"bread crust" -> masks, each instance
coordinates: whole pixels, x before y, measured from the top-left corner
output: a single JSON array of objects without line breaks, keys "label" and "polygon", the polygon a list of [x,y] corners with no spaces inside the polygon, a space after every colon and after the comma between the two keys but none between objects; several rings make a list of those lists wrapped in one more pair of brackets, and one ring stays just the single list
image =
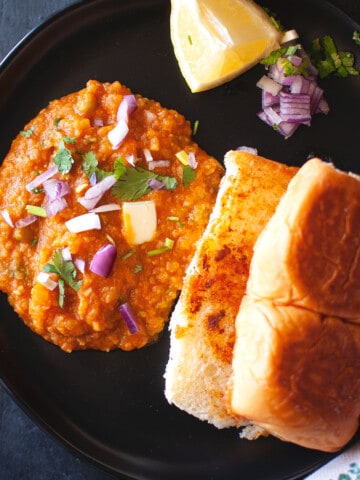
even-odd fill
[{"label": "bread crust", "polygon": [[349,441],[357,430],[360,411],[360,278],[359,260],[360,182],[356,177],[338,171],[332,166],[314,158],[306,163],[292,180],[275,213],[256,242],[250,270],[247,292],[242,301],[236,321],[236,338],[233,360],[233,375],[229,385],[232,411],[280,438],[310,448],[332,452],[339,450]]},{"label": "bread crust", "polygon": [[226,386],[232,372],[231,366],[235,333],[234,324],[241,300],[245,292],[251,258],[255,241],[274,211],[290,180],[296,173],[297,169],[242,151],[230,151],[225,157],[226,172],[221,183],[215,206],[204,234],[198,243],[196,251],[185,278],[181,294],[170,321],[171,338],[170,355],[165,374],[165,394],[168,401],[191,414],[220,428],[243,425],[243,418],[229,412],[225,400]]}]

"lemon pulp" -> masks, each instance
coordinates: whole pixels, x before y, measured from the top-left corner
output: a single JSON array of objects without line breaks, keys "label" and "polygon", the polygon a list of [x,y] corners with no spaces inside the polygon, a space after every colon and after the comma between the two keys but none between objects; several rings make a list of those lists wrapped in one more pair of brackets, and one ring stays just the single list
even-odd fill
[{"label": "lemon pulp", "polygon": [[170,32],[175,54],[181,71],[192,92],[196,92],[212,88],[228,81],[254,65],[278,47],[282,34],[277,30],[269,17],[263,9],[251,0],[171,0]]}]

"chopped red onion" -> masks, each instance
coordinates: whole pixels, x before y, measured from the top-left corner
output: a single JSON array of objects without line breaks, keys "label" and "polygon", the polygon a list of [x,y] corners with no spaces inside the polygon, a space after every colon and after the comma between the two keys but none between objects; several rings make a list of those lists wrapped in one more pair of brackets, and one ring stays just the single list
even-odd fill
[{"label": "chopped red onion", "polygon": [[89,212],[98,213],[103,213],[120,210],[121,206],[115,203],[110,203],[112,204],[108,204],[102,205],[93,209],[89,210]]},{"label": "chopped red onion", "polygon": [[104,123],[102,119],[97,117],[93,119],[92,125],[96,127],[100,127],[104,126]]},{"label": "chopped red onion", "polygon": [[306,123],[311,121],[310,102],[310,94],[293,94],[282,91],[280,93],[280,109],[279,113],[282,121],[286,121],[292,123]]},{"label": "chopped red onion", "polygon": [[284,44],[291,41],[295,40],[300,37],[299,36],[295,29],[293,29],[286,31],[283,35],[283,36],[281,40],[281,44]]},{"label": "chopped red onion", "polygon": [[78,202],[87,209],[89,210],[93,209],[100,200],[104,194],[106,192],[116,183],[116,179],[114,175],[108,175],[102,180],[91,187],[87,190],[84,196],[79,198]]},{"label": "chopped red onion", "polygon": [[137,160],[133,154],[126,155],[126,160],[131,166],[135,167],[135,166],[137,162]]},{"label": "chopped red onion", "polygon": [[117,255],[117,251],[116,247],[112,244],[106,244],[96,252],[90,264],[89,270],[94,273],[105,278],[109,276],[115,261]]},{"label": "chopped red onion", "polygon": [[273,95],[269,92],[265,90],[262,90],[262,108],[264,108],[276,105],[277,104],[279,104],[280,98],[278,94],[277,95]]},{"label": "chopped red onion", "polygon": [[282,88],[281,84],[280,84],[264,74],[256,84],[257,87],[261,88],[264,92],[268,92],[269,93],[273,96],[277,96],[280,91]]},{"label": "chopped red onion", "polygon": [[83,274],[85,271],[85,260],[80,258],[76,258],[74,261],[74,263],[77,269]]},{"label": "chopped red onion", "polygon": [[16,227],[19,228],[23,228],[28,226],[32,224],[37,221],[39,217],[34,215],[28,215],[28,216],[22,219],[19,219],[15,224]]},{"label": "chopped red onion", "polygon": [[153,190],[161,190],[165,188],[165,185],[159,180],[155,178],[151,178],[147,180],[147,182],[148,186]]},{"label": "chopped red onion", "polygon": [[266,81],[262,79],[257,83],[262,89],[262,111],[257,114],[260,119],[272,127],[279,133],[287,138],[291,136],[301,124],[310,126],[312,117],[315,113],[322,113],[326,114],[330,111],[329,106],[323,95],[323,91],[316,83],[317,71],[312,65],[308,56],[301,47],[298,51],[300,55],[290,55],[286,57],[292,64],[299,73],[299,68],[306,61],[306,75],[298,74],[286,76],[283,66],[285,61],[281,56],[275,64],[271,65],[268,74],[272,82],[279,84],[280,89],[277,95],[273,95],[276,91],[275,87],[271,94],[268,90]]},{"label": "chopped red onion", "polygon": [[169,167],[170,165],[170,161],[166,160],[155,160],[150,162],[149,161],[148,166],[149,170],[152,171],[156,168],[165,167]]},{"label": "chopped red onion", "polygon": [[61,211],[68,207],[68,206],[67,202],[65,198],[59,198],[61,197],[57,198],[56,198],[46,205],[45,208],[47,217],[50,218],[54,216]]},{"label": "chopped red onion", "polygon": [[90,185],[93,186],[97,183],[97,179],[96,172],[93,172],[90,177],[89,180]]},{"label": "chopped red onion", "polygon": [[58,282],[53,280],[51,277],[51,274],[50,274],[46,272],[40,272],[37,276],[36,281],[51,291],[55,289],[58,285]]},{"label": "chopped red onion", "polygon": [[14,225],[9,212],[7,209],[3,209],[0,213],[3,219],[9,226],[13,228],[14,226]]},{"label": "chopped red onion", "polygon": [[72,257],[71,252],[69,247],[64,247],[62,250],[62,256],[65,261],[71,261],[72,259]]},{"label": "chopped red onion", "polygon": [[26,185],[26,190],[30,192],[35,188],[42,184],[42,183],[50,178],[55,175],[58,171],[58,168],[55,164],[54,166],[50,168],[41,174],[39,175],[33,180]]},{"label": "chopped red onion", "polygon": [[117,149],[122,143],[127,135],[129,131],[129,128],[127,123],[122,119],[116,125],[108,134],[108,138],[110,142],[112,145],[113,149]]},{"label": "chopped red onion", "polygon": [[134,334],[140,331],[136,321],[134,316],[128,303],[124,303],[120,305],[119,305],[118,309],[122,316],[131,334]]},{"label": "chopped red onion", "polygon": [[144,147],[143,151],[145,159],[148,163],[153,161],[153,157],[149,149],[145,148]]},{"label": "chopped red onion", "polygon": [[134,95],[130,94],[131,95],[125,95],[122,100],[119,106],[117,113],[117,121],[118,123],[123,120],[127,123],[131,114],[135,111],[137,107],[137,103],[136,99]]},{"label": "chopped red onion", "polygon": [[51,178],[43,182],[43,187],[47,196],[47,197],[50,202],[54,200],[62,197],[70,193],[70,187],[68,183],[68,182],[55,179]]},{"label": "chopped red onion", "polygon": [[95,213],[89,213],[74,217],[71,219],[65,222],[66,226],[71,233],[78,233],[90,230],[100,230],[101,226],[100,217]]},{"label": "chopped red onion", "polygon": [[194,152],[190,152],[188,156],[188,161],[189,165],[192,169],[196,169],[198,165],[198,163],[195,156]]}]

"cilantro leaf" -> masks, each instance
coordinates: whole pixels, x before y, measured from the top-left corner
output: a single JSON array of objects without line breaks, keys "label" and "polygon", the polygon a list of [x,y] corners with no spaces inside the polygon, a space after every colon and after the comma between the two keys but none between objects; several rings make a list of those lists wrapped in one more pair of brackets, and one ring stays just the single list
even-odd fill
[{"label": "cilantro leaf", "polygon": [[83,155],[83,161],[82,168],[84,172],[87,176],[89,178],[95,173],[96,177],[96,181],[98,182],[105,178],[105,177],[113,174],[113,172],[111,171],[106,171],[98,167],[98,161],[94,152],[88,152]]},{"label": "cilantro leaf", "polygon": [[359,75],[360,72],[355,68],[355,57],[351,52],[343,51],[338,51],[338,50],[333,39],[330,35],[325,35],[322,40],[322,44],[319,38],[315,38],[312,43],[310,54],[312,62],[318,70],[320,78],[325,78],[332,74],[345,78],[351,75]]},{"label": "cilantro leaf", "polygon": [[352,38],[356,44],[360,46],[360,33],[359,31],[355,31],[353,32],[353,36]]},{"label": "cilantro leaf", "polygon": [[136,200],[151,192],[152,190],[147,181],[152,178],[157,179],[163,183],[166,189],[173,190],[178,184],[176,179],[172,177],[161,176],[153,172],[151,172],[141,167],[128,167],[123,164],[123,172],[116,183],[112,188],[113,194],[122,201],[127,201]]},{"label": "cilantro leaf", "polygon": [[32,135],[33,131],[34,131],[32,127],[28,128],[30,129],[20,131],[20,135],[26,138],[28,138]]},{"label": "cilantro leaf", "polygon": [[98,161],[94,152],[88,152],[83,155],[83,160],[82,169],[88,178],[90,178],[96,171],[98,165]]},{"label": "cilantro leaf", "polygon": [[77,272],[74,263],[71,261],[65,261],[63,257],[61,249],[57,249],[54,253],[51,259],[52,263],[46,264],[42,271],[46,272],[55,273],[68,285],[76,291],[78,291],[82,285],[82,281],[76,281],[76,276]]},{"label": "cilantro leaf", "polygon": [[118,198],[124,201],[128,201],[135,200],[147,194],[151,191],[151,187],[148,184],[148,180],[151,178],[156,178],[157,175],[144,169],[140,167],[132,168],[126,167],[124,172],[119,179],[112,188],[113,194]]},{"label": "cilantro leaf", "polygon": [[69,173],[71,169],[74,162],[71,151],[65,146],[65,143],[63,138],[60,142],[58,150],[54,158],[54,162],[57,166],[59,172],[65,174]]},{"label": "cilantro leaf", "polygon": [[188,166],[183,166],[183,175],[182,182],[185,187],[188,187],[191,182],[195,179],[196,175],[196,171],[189,166],[187,165]]},{"label": "cilantro leaf", "polygon": [[126,166],[123,157],[119,157],[119,158],[115,160],[114,165],[114,173],[116,180],[119,180],[122,175],[126,172]]}]

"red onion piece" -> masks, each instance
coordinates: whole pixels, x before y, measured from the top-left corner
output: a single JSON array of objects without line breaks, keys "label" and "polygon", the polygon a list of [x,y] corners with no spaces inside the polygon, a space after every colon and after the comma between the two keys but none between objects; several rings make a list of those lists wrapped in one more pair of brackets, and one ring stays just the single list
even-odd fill
[{"label": "red onion piece", "polygon": [[153,157],[149,149],[145,148],[144,147],[143,151],[145,159],[148,163],[153,161]]},{"label": "red onion piece", "polygon": [[7,209],[3,209],[0,213],[3,219],[9,226],[13,228],[14,226],[14,225],[9,212]]},{"label": "red onion piece", "polygon": [[46,205],[45,208],[47,217],[50,218],[54,216],[61,211],[65,209],[68,205],[66,199],[64,198],[58,197],[60,198],[56,198]]},{"label": "red onion piece", "polygon": [[120,305],[119,305],[118,309],[122,316],[131,334],[134,334],[140,331],[136,321],[134,316],[128,303],[124,303]]},{"label": "red onion piece", "polygon": [[58,169],[56,165],[53,166],[41,174],[39,175],[33,180],[26,185],[26,190],[30,192],[35,188],[37,187],[50,178],[58,172]]},{"label": "red onion piece", "polygon": [[198,164],[197,159],[196,161],[196,157],[194,153],[195,152],[190,152],[188,156],[188,160],[189,164],[190,167],[195,170],[197,168]]},{"label": "red onion piece", "polygon": [[101,230],[101,223],[99,215],[95,213],[87,213],[82,215],[74,217],[69,220],[65,222],[67,229],[72,233],[78,233],[91,230]]},{"label": "red onion piece", "polygon": [[106,244],[97,251],[94,256],[90,264],[90,271],[96,274],[105,278],[108,277],[111,271],[117,255],[117,251],[116,247],[112,244]]},{"label": "red onion piece", "polygon": [[72,259],[72,257],[71,252],[69,247],[66,247],[62,249],[62,256],[65,261],[71,261]]},{"label": "red onion piece", "polygon": [[148,162],[148,167],[150,171],[153,171],[155,168],[166,167],[170,166],[170,161],[168,160],[153,160],[155,161]]},{"label": "red onion piece", "polygon": [[36,279],[38,283],[39,283],[49,290],[53,290],[58,286],[58,282],[52,279],[51,274],[50,274],[46,272],[40,272],[37,277]]},{"label": "red onion piece", "polygon": [[68,182],[55,179],[51,178],[43,182],[43,187],[47,196],[47,197],[50,202],[55,199],[60,198],[70,193],[70,187],[68,183]]},{"label": "red onion piece", "polygon": [[85,260],[80,258],[76,258],[74,261],[74,263],[77,269],[83,274],[85,271]]},{"label": "red onion piece", "polygon": [[113,149],[117,149],[122,143],[127,135],[129,131],[129,129],[128,125],[124,120],[120,120],[116,125],[108,134],[108,138],[110,142],[112,145]]},{"label": "red onion piece", "polygon": [[106,191],[107,191],[116,183],[116,179],[114,175],[109,175],[102,180],[91,187],[87,190],[84,196],[79,198],[78,202],[87,209],[90,210],[94,208],[100,200]]},{"label": "red onion piece", "polygon": [[118,124],[121,120],[124,120],[127,124],[131,114],[135,111],[137,107],[137,103],[136,99],[134,95],[130,94],[131,95],[125,95],[122,100],[119,106],[117,113],[117,120]]},{"label": "red onion piece", "polygon": [[23,228],[28,226],[37,221],[39,217],[34,215],[28,215],[28,216],[22,219],[19,219],[15,224],[16,227],[19,228]]},{"label": "red onion piece", "polygon": [[155,178],[151,178],[147,180],[147,182],[148,186],[153,190],[161,190],[165,188],[165,186],[162,182]]},{"label": "red onion piece", "polygon": [[102,205],[93,209],[89,210],[89,212],[94,213],[103,213],[120,210],[121,209],[120,205],[113,203],[109,204]]}]

